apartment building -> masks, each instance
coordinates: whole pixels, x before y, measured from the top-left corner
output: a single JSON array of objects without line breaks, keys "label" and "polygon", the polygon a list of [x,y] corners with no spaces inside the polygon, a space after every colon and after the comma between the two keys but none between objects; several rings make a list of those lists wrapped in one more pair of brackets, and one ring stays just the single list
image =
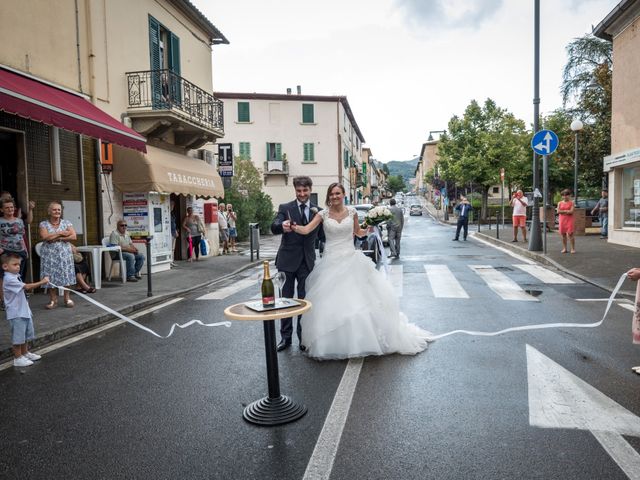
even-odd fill
[{"label": "apartment building", "polygon": [[364,140],[346,96],[302,95],[299,86],[296,93],[278,94],[214,92],[215,97],[224,101],[225,143],[232,143],[234,156],[250,159],[263,176],[263,191],[271,197],[275,208],[293,197],[293,186],[291,181],[295,176],[306,175],[313,179],[313,201],[324,205],[327,187],[334,182],[340,182],[346,190],[348,203],[358,203],[363,197],[365,180],[362,168],[362,150]]},{"label": "apartment building", "polygon": [[[37,202],[34,219],[44,219],[49,200],[62,200],[66,216],[80,233],[79,243],[97,244],[114,229],[118,219],[125,217],[133,234],[153,236],[151,264],[157,269],[167,269],[171,256],[169,199],[176,200],[179,215],[190,204],[203,208],[199,199],[223,194],[222,184],[213,163],[213,143],[224,134],[221,102],[212,95],[212,48],[229,41],[189,0],[56,0],[8,0],[0,3],[0,24],[5,40],[0,58],[0,151],[3,155],[2,188],[16,195],[23,206],[28,198]],[[175,251],[177,258],[184,256],[186,245],[183,241]],[[32,227],[31,242],[37,242],[37,232]],[[33,115],[34,108],[40,108],[45,114]]]}]

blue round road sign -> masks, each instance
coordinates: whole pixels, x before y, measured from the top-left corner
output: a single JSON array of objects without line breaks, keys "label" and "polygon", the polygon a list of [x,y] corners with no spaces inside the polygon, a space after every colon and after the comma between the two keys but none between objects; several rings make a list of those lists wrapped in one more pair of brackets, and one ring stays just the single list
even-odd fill
[{"label": "blue round road sign", "polygon": [[550,130],[539,130],[533,137],[531,141],[531,147],[537,154],[542,155],[548,155],[552,153],[557,149],[559,142],[558,135],[557,137],[556,133]]}]

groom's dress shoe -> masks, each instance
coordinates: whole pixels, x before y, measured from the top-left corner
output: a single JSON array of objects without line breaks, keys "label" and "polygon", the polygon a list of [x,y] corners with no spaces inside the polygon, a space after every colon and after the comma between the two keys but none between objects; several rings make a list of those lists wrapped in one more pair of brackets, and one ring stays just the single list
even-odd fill
[{"label": "groom's dress shoe", "polygon": [[307,348],[305,345],[301,344],[299,346],[300,351],[304,352],[305,350],[306,352]]},{"label": "groom's dress shoe", "polygon": [[287,341],[283,340],[277,345],[277,351],[279,352],[284,350],[290,347],[291,345],[291,341]]}]

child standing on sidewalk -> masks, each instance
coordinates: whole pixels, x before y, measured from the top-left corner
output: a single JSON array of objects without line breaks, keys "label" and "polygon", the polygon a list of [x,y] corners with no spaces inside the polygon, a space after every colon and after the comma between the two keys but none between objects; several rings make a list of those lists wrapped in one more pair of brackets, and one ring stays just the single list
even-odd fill
[{"label": "child standing on sidewalk", "polygon": [[31,311],[24,290],[30,290],[49,283],[49,278],[45,276],[41,281],[29,284],[23,283],[19,275],[21,260],[20,255],[13,253],[7,253],[0,256],[4,277],[3,288],[6,311],[6,316],[11,325],[12,342],[14,357],[13,366],[18,367],[24,367],[32,365],[34,361],[39,360],[42,356],[29,352],[27,342],[35,337]]}]

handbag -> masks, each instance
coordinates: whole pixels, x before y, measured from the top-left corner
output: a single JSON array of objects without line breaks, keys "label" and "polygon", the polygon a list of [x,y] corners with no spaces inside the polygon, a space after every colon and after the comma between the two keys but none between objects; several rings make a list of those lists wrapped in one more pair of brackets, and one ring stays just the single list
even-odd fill
[{"label": "handbag", "polygon": [[202,238],[200,241],[200,251],[202,256],[207,256],[209,253],[209,246],[208,241],[206,238]]}]

